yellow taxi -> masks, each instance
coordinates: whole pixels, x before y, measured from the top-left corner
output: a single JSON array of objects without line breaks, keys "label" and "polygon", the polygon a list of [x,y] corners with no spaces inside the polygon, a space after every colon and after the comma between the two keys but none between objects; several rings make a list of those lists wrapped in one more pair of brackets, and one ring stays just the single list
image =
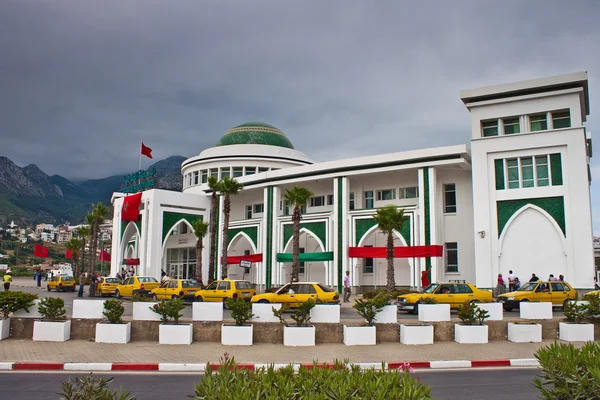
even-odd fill
[{"label": "yellow taxi", "polygon": [[558,307],[563,307],[568,300],[576,300],[577,294],[575,290],[566,282],[550,281],[539,281],[535,282],[530,282],[526,283],[517,290],[512,292],[502,294],[498,296],[498,302],[502,302],[505,311],[510,311],[514,308],[519,308],[519,302],[552,302],[553,306]]},{"label": "yellow taxi", "polygon": [[293,282],[285,285],[272,293],[265,293],[253,296],[250,302],[257,303],[283,303],[287,304],[291,307],[295,307],[308,300],[311,299],[325,303],[339,303],[339,294],[333,289],[316,282]]},{"label": "yellow taxi", "polygon": [[160,284],[157,279],[153,277],[141,276],[134,276],[125,279],[121,284],[117,285],[115,290],[115,294],[117,298],[126,297],[130,297],[140,292],[145,294],[149,294],[151,290],[160,286]]},{"label": "yellow taxi", "polygon": [[195,280],[173,279],[164,282],[157,288],[151,290],[151,295],[154,300],[169,299],[176,299],[182,296],[187,301],[194,301],[196,292],[202,288]]},{"label": "yellow taxi", "polygon": [[492,292],[487,290],[482,290],[469,283],[463,282],[443,282],[431,284],[421,293],[411,293],[398,296],[396,304],[400,311],[407,311],[413,313],[417,313],[419,304],[421,304],[424,298],[434,298],[438,304],[449,304],[451,308],[457,309],[463,304],[468,301],[473,302],[493,302]]},{"label": "yellow taxi", "polygon": [[111,277],[99,277],[96,289],[96,293],[102,296],[106,296],[115,294],[117,286],[121,284],[121,280],[117,278]]},{"label": "yellow taxi", "polygon": [[251,282],[243,280],[233,280],[226,279],[222,280],[217,280],[212,282],[206,289],[198,290],[195,294],[195,301],[202,302],[202,301],[209,302],[225,302],[225,299],[236,299],[241,298],[248,301],[256,294],[256,290]]},{"label": "yellow taxi", "polygon": [[52,277],[50,281],[48,281],[47,286],[47,291],[56,290],[57,292],[66,291],[70,291],[74,292],[76,284],[73,276],[63,275],[58,275]]},{"label": "yellow taxi", "polygon": [[583,299],[590,297],[597,296],[595,297],[600,297],[600,290],[595,290],[587,293],[583,296],[585,298]]}]

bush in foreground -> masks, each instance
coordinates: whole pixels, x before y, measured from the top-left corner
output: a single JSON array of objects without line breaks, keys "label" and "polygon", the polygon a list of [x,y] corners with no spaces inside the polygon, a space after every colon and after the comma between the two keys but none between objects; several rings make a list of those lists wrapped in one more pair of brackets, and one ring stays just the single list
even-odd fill
[{"label": "bush in foreground", "polygon": [[115,379],[113,378],[106,379],[102,377],[96,377],[91,374],[86,376],[78,377],[72,380],[70,379],[61,383],[62,392],[58,393],[61,400],[135,400],[136,398],[130,395],[130,391],[122,391],[115,389],[110,389],[107,385]]}]

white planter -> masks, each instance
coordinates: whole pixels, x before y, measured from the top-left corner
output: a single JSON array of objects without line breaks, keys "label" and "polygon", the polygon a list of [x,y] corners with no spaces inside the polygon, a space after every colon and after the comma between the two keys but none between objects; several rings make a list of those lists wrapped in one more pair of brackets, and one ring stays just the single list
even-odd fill
[{"label": "white planter", "polygon": [[176,345],[183,344],[188,345],[192,343],[193,333],[193,324],[161,324],[159,327],[159,344],[163,344]]},{"label": "white planter", "polygon": [[79,300],[75,299],[77,300],[73,300],[73,309],[72,318],[77,319],[104,319],[103,311],[104,313],[104,301],[90,300]]},{"label": "white planter", "polygon": [[487,311],[489,315],[489,317],[485,320],[488,321],[499,320],[503,320],[503,307],[502,303],[478,303],[477,306],[479,308]]},{"label": "white planter", "polygon": [[221,341],[222,345],[253,345],[253,326],[251,325],[238,326],[230,325],[222,325],[221,332]]},{"label": "white planter", "polygon": [[149,308],[158,303],[154,302],[133,302],[133,320],[154,321],[160,321],[160,315],[154,312]]},{"label": "white planter", "polygon": [[410,325],[400,324],[400,343],[410,345],[415,345],[434,344],[434,327],[431,325]]},{"label": "white planter", "polygon": [[376,326],[350,326],[344,325],[343,328],[344,345],[376,345]]},{"label": "white planter", "polygon": [[340,305],[331,305],[315,305],[315,307],[311,309],[310,313],[311,319],[311,323],[340,323]]},{"label": "white planter", "polygon": [[470,325],[454,324],[455,332],[455,341],[459,343],[488,343],[488,325]]},{"label": "white planter", "polygon": [[38,305],[41,299],[37,299],[33,301],[34,305],[33,306],[29,308],[29,313],[24,310],[19,310],[15,312],[12,316],[15,318],[43,318],[43,317],[38,311]]},{"label": "white planter", "polygon": [[193,302],[193,308],[192,321],[223,321],[223,306],[221,302]]},{"label": "white planter", "polygon": [[315,346],[315,336],[316,330],[314,326],[283,326],[283,344],[286,346],[296,347],[305,346]]},{"label": "white planter", "polygon": [[10,322],[11,324],[10,318],[5,318],[7,319],[1,319],[0,322],[0,340],[2,340],[7,339],[10,335]]},{"label": "white planter", "polygon": [[559,322],[559,339],[571,342],[581,342],[594,341],[594,324],[575,324]]},{"label": "white planter", "polygon": [[424,322],[431,322],[450,321],[450,304],[418,304],[418,320]]},{"label": "white planter", "polygon": [[254,322],[261,322],[259,323],[268,322],[274,322],[276,323],[280,322],[278,318],[274,316],[272,309],[274,308],[278,310],[281,308],[281,304],[278,303],[274,304],[268,303],[270,304],[264,303],[252,303],[252,313],[255,315],[252,320]]},{"label": "white planter", "polygon": [[553,319],[552,308],[552,302],[519,302],[520,314],[520,318],[523,319],[535,320],[548,319]]},{"label": "white planter", "polygon": [[114,324],[105,322],[101,322],[96,324],[96,331],[95,342],[100,343],[117,343],[124,344],[130,342],[131,332],[131,324],[130,322],[119,324]]},{"label": "white planter", "polygon": [[382,311],[377,313],[375,319],[375,323],[397,323],[397,319],[398,307],[395,305],[388,305],[383,307]]},{"label": "white planter", "polygon": [[542,342],[542,324],[522,324],[508,323],[508,340],[512,342],[522,343],[537,342]]},{"label": "white planter", "polygon": [[33,341],[44,341],[63,342],[70,339],[71,327],[71,320],[67,320],[65,321],[52,322],[48,321],[34,321],[33,336]]}]

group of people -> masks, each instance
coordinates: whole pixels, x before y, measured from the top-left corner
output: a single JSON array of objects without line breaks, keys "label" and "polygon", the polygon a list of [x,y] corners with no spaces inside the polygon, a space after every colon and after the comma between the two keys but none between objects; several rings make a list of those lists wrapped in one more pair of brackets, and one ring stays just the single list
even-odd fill
[{"label": "group of people", "polygon": [[[509,270],[508,281],[508,288],[509,292],[515,291],[519,289],[521,285],[519,278],[514,274],[512,270]],[[502,274],[498,274],[496,290],[496,296],[505,292],[507,287]],[[548,280],[549,282],[555,281],[560,282],[564,282],[564,277],[561,273],[557,279],[553,274],[550,274]],[[529,282],[537,282],[539,279],[534,272],[530,278]]]},{"label": "group of people", "polygon": [[128,271],[126,271],[125,268],[121,268],[121,270],[120,272],[116,274],[116,278],[122,280],[135,275],[135,271],[134,271],[133,267]]}]

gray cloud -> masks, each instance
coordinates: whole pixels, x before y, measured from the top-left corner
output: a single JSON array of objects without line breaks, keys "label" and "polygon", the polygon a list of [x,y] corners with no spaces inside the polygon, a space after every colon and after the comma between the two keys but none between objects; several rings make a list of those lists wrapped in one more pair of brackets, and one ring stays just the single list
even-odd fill
[{"label": "gray cloud", "polygon": [[[600,12],[600,4],[594,1],[431,1],[418,3],[398,1],[359,2],[339,1],[151,1],[3,0],[0,5],[0,152],[20,165],[35,163],[48,173],[74,178],[95,178],[136,169],[140,139],[153,148],[156,159],[175,154],[191,156],[215,144],[226,130],[242,122],[258,120],[274,124],[288,135],[296,147],[318,160],[323,160],[469,142],[469,116],[458,96],[461,89],[583,70],[589,71],[591,112],[587,125],[592,132],[600,120],[594,108],[600,95],[599,30],[595,18]],[[594,200],[600,193],[596,183],[592,185]],[[600,215],[594,212],[595,225],[600,227]],[[600,163],[594,160],[594,170],[599,170]]]}]

